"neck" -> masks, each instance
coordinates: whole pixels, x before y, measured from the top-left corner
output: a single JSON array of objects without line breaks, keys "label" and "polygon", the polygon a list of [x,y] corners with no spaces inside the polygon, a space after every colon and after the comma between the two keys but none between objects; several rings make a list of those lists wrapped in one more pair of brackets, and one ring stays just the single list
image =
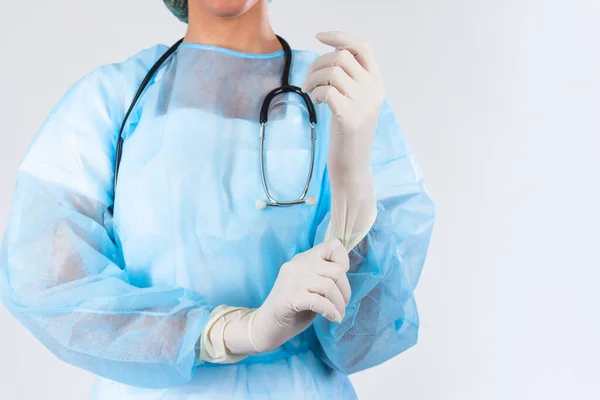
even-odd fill
[{"label": "neck", "polygon": [[258,54],[275,52],[282,48],[270,24],[268,13],[268,1],[259,0],[255,5],[242,15],[233,17],[227,16],[218,16],[203,9],[198,2],[188,1],[189,13],[189,20],[184,42],[191,42],[217,46],[237,51]]}]

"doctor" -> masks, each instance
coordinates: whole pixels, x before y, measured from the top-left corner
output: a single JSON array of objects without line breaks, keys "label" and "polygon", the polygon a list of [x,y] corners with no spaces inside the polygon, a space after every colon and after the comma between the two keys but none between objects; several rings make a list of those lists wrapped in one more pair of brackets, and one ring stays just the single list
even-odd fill
[{"label": "doctor", "polygon": [[[61,359],[98,375],[92,399],[356,399],[347,375],[379,364],[416,344],[419,321],[413,293],[424,261],[434,221],[434,209],[417,165],[394,114],[383,96],[383,85],[370,47],[363,41],[339,32],[324,32],[316,36],[333,50],[322,55],[293,49],[290,81],[312,97],[317,114],[314,174],[308,190],[317,203],[256,210],[255,200],[264,196],[260,172],[258,137],[260,108],[265,95],[280,84],[285,59],[282,45],[268,23],[268,0],[164,0],[174,14],[189,25],[183,42],[154,75],[127,119],[125,113],[148,70],[168,50],[163,44],[144,50],[120,63],[101,66],[72,86],[41,126],[20,166],[13,208],[0,253],[0,288],[4,305],[51,351]],[[284,94],[269,110],[269,135],[266,142],[266,177],[278,198],[291,198],[303,188],[310,158],[307,113]],[[119,129],[125,119],[118,189],[112,183]],[[108,230],[102,218],[114,199],[114,228]]]}]

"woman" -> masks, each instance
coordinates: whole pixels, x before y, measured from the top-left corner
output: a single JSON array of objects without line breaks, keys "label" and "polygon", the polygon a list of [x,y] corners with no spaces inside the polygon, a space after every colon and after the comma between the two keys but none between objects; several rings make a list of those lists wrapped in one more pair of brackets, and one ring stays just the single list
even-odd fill
[{"label": "woman", "polygon": [[[322,33],[317,37],[336,50],[320,57],[310,52],[293,50],[289,83],[302,88],[315,102],[316,156],[307,194],[316,200],[285,207],[255,208],[267,204],[261,176],[258,119],[264,97],[281,84],[285,63],[285,44],[270,29],[266,0],[195,0],[166,2],[170,9],[189,26],[183,42],[157,68],[134,103],[135,95],[143,79],[168,48],[161,45],[140,52],[122,63],[102,66],[72,86],[41,127],[20,166],[14,204],[1,251],[1,293],[7,308],[59,358],[99,375],[91,397],[99,399],[348,399],[357,397],[346,375],[381,363],[417,343],[418,318],[413,293],[425,256],[433,224],[433,207],[413,157],[389,105],[384,102],[382,85],[368,45],[340,33]],[[285,93],[270,102],[263,149],[267,186],[274,199],[295,199],[304,188],[310,163],[309,107],[297,93]]]}]

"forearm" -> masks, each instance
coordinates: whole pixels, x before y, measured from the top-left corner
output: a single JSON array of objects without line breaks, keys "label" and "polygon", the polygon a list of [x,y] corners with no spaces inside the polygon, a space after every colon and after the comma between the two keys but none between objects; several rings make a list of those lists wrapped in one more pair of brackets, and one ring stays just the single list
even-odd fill
[{"label": "forearm", "polygon": [[373,177],[370,166],[354,170],[329,165],[329,176],[331,187],[331,218],[325,240],[336,238],[340,239],[349,252],[365,237],[372,227],[377,215],[376,198],[374,188]]},{"label": "forearm", "polygon": [[347,275],[352,288],[352,296],[343,321],[339,324],[333,324],[320,318],[315,321],[315,332],[324,351],[324,358],[331,366],[349,374],[375,365],[413,345],[416,337],[418,322],[412,289],[406,275],[406,266],[397,248],[398,236],[390,224],[392,217],[380,203],[376,222],[372,229],[349,254],[351,265]]},{"label": "forearm", "polygon": [[340,323],[344,316],[344,309],[350,300],[351,288],[346,274],[349,268],[349,260],[347,252],[339,240],[333,240],[319,244],[311,249],[298,254],[281,266],[277,279],[267,298],[258,309],[250,309],[223,305],[215,308],[211,313],[208,324],[202,335],[200,360],[218,363],[233,363],[253,354],[272,350],[282,345],[308,328],[319,314],[332,322]]}]

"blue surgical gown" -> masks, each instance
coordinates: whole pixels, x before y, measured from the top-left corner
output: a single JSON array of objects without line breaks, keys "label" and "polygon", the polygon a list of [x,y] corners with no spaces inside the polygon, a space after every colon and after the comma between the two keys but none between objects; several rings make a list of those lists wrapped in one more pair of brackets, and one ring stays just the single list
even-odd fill
[{"label": "blue surgical gown", "polygon": [[[416,343],[419,321],[413,293],[425,258],[434,221],[434,208],[406,139],[388,102],[383,105],[372,151],[372,165],[376,188],[378,216],[369,234],[350,252],[352,297],[343,321],[336,325],[319,316],[309,329],[278,348],[226,366],[199,361],[199,339],[211,311],[220,304],[258,308],[269,293],[283,262],[323,241],[330,216],[330,191],[326,164],[330,113],[326,105],[317,105],[315,172],[307,194],[316,196],[318,204],[256,209],[256,200],[265,200],[259,161],[259,110],[265,95],[280,84],[284,58],[282,51],[260,55],[243,53],[207,45],[184,43],[161,67],[148,86],[125,125],[123,156],[115,195],[113,227],[102,222],[113,197],[114,160],[119,129],[128,106],[147,71],[167,49],[163,44],[144,50],[120,63],[101,66],[74,84],[53,109],[35,136],[19,167],[13,207],[4,236],[0,256],[0,286],[3,304],[52,352],[61,359],[98,375],[91,398],[104,399],[349,399],[356,397],[347,375],[382,363]],[[284,94],[271,105],[265,145],[266,175],[274,197],[289,201],[303,191],[310,158],[308,117],[300,99]],[[291,83],[300,86],[317,53],[294,50]]]}]

